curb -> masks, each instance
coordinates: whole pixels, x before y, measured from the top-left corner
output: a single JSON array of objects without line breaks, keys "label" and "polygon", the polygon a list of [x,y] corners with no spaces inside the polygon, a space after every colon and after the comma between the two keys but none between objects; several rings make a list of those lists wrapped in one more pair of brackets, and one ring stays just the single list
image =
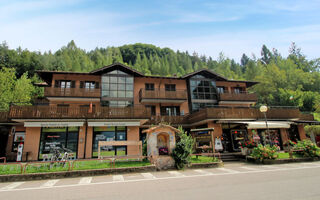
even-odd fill
[{"label": "curb", "polygon": [[251,157],[247,157],[247,162],[248,162],[256,164],[264,164],[268,165],[275,164],[282,164],[291,163],[302,162],[306,162],[319,161],[319,158],[310,158],[312,157],[305,158],[301,158],[285,159],[280,159],[274,160],[266,159],[262,161],[258,160],[255,160],[255,159]]}]

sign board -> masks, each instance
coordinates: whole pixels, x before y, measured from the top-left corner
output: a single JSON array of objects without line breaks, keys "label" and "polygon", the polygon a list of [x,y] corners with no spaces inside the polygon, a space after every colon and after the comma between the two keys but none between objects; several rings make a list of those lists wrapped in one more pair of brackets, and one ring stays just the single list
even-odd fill
[{"label": "sign board", "polygon": [[112,126],[140,126],[140,121],[136,121],[138,122],[88,122],[88,126],[94,127],[109,126],[107,127]]},{"label": "sign board", "polygon": [[18,146],[17,153],[17,157],[16,161],[19,162],[23,161],[22,160],[23,150],[23,145],[24,147],[23,143],[20,143]]},{"label": "sign board", "polygon": [[216,138],[215,141],[215,150],[223,150],[222,141],[221,143],[221,138]]},{"label": "sign board", "polygon": [[72,127],[83,126],[84,122],[25,122],[24,125],[24,127]]}]

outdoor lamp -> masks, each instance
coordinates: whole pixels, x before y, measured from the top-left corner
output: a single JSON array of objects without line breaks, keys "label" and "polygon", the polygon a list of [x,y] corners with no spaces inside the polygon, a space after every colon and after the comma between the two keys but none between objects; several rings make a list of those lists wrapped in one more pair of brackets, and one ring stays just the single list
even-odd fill
[{"label": "outdoor lamp", "polygon": [[268,107],[264,105],[262,105],[259,110],[264,114],[266,124],[267,132],[268,136],[269,134],[269,144],[272,145],[271,142],[271,136],[269,130],[267,121],[266,112],[268,111]]}]

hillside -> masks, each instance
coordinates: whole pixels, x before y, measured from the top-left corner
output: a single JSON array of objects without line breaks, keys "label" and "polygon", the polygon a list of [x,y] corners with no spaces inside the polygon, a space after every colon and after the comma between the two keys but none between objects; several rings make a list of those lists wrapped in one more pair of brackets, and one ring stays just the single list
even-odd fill
[{"label": "hillside", "polygon": [[[32,52],[22,48],[14,49],[10,49],[4,41],[0,46],[0,66],[3,70],[1,72],[3,78],[5,68],[14,68],[17,77],[21,77],[26,71],[33,83],[37,80],[34,76],[36,70],[48,70],[71,71],[87,72],[116,62],[124,63],[147,75],[153,75],[170,76],[175,75],[180,76],[193,71],[203,68],[207,68],[230,79],[249,80],[258,81],[261,83],[250,89],[259,94],[259,103],[271,105],[292,106],[298,106],[304,111],[315,111],[319,109],[320,101],[320,75],[319,71],[320,63],[320,59],[312,60],[307,60],[298,47],[293,43],[289,50],[290,53],[288,57],[282,57],[274,48],[271,52],[264,44],[261,50],[261,54],[259,58],[255,57],[251,58],[244,54],[239,64],[232,59],[226,57],[221,53],[215,61],[213,58],[195,53],[175,51],[168,48],[160,48],[150,44],[133,44],[116,47],[97,48],[91,51],[87,51],[76,46],[73,40],[54,53],[50,51],[44,53],[36,52]],[[5,82],[5,78],[1,79],[0,73],[0,89],[3,91],[8,90]],[[38,94],[38,90],[28,94],[31,95]],[[0,101],[5,98],[0,96]]]}]

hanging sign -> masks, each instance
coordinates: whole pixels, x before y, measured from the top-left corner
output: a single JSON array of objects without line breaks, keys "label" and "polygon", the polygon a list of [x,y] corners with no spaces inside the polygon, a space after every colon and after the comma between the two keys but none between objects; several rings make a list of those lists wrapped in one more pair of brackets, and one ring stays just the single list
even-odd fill
[{"label": "hanging sign", "polygon": [[140,126],[140,121],[136,121],[138,122],[88,122],[88,126],[99,127],[106,126],[110,127],[108,126]]},{"label": "hanging sign", "polygon": [[25,122],[24,125],[24,127],[74,127],[83,126],[84,122]]}]

